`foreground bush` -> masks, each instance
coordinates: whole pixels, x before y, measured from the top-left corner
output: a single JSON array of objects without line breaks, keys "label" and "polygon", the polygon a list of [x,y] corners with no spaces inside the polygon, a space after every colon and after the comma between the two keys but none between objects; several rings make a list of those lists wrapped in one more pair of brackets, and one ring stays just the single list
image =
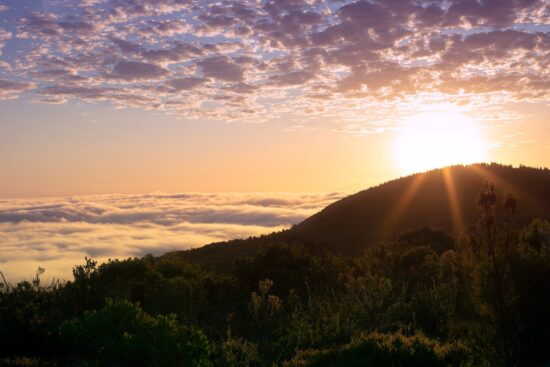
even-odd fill
[{"label": "foreground bush", "polygon": [[88,312],[82,317],[63,323],[60,328],[61,335],[66,344],[69,354],[76,357],[79,365],[127,366],[209,366],[209,346],[206,337],[200,332],[190,328],[181,327],[173,315],[151,316],[142,311],[138,306],[126,301],[114,302],[109,300],[107,306],[99,311]]},{"label": "foreground bush", "polygon": [[361,335],[348,344],[323,350],[311,350],[303,351],[285,365],[289,367],[318,367],[328,366],[349,367],[383,366],[394,367],[405,366],[409,367],[450,366],[463,366],[467,364],[468,349],[460,343],[442,343],[428,338],[421,334],[406,336],[400,333],[387,334],[374,332],[366,335]]}]

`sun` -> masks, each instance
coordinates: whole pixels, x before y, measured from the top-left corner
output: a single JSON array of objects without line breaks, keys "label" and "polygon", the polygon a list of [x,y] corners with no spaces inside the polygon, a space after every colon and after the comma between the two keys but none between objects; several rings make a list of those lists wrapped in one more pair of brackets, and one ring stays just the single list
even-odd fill
[{"label": "sun", "polygon": [[396,163],[401,171],[406,174],[457,164],[469,164],[484,161],[486,156],[486,145],[480,128],[474,120],[465,115],[458,113],[430,112],[411,116],[404,121],[394,141],[394,155]]}]

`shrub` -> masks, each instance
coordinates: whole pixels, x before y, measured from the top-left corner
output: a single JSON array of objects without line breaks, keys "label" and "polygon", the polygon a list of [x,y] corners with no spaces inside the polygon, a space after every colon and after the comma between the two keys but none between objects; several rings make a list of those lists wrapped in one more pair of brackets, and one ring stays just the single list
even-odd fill
[{"label": "shrub", "polygon": [[257,366],[261,365],[261,358],[256,344],[242,338],[234,338],[228,335],[228,338],[220,343],[217,352],[217,365],[227,367]]},{"label": "shrub", "polygon": [[363,367],[367,366],[388,367],[394,367],[405,366],[409,367],[450,366],[462,366],[467,364],[467,348],[459,342],[453,343],[442,343],[419,334],[408,336],[398,333],[387,334],[375,332],[366,335],[362,334],[347,344],[322,350],[308,350],[298,353],[295,358],[285,364],[286,367],[311,367],[320,366]]},{"label": "shrub", "polygon": [[181,327],[178,323],[174,315],[160,316],[153,317],[147,314],[136,305],[126,301],[114,302],[109,300],[106,307],[98,311],[86,312],[83,317],[64,322],[59,329],[68,350],[66,354],[78,359],[79,363],[88,361],[92,364],[107,366],[209,366],[209,345],[207,339],[202,333],[191,328]]}]

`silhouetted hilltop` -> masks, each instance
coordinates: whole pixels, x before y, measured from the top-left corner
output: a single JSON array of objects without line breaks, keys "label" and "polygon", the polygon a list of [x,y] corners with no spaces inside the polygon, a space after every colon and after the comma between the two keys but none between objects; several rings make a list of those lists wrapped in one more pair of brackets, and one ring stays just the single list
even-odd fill
[{"label": "silhouetted hilltop", "polygon": [[377,242],[396,239],[401,234],[423,227],[437,228],[452,233],[459,233],[472,228],[479,218],[476,196],[484,180],[488,180],[496,185],[501,195],[514,194],[519,202],[516,219],[521,226],[536,218],[550,218],[550,170],[525,167],[517,168],[495,164],[477,164],[466,166],[455,166],[416,174],[387,182],[341,199],[288,230],[260,237],[212,244],[196,249],[166,254],[180,257],[189,261],[199,263],[208,268],[222,270],[228,268],[235,258],[254,254],[262,247],[275,242],[299,243],[330,250],[338,254],[353,256]]}]

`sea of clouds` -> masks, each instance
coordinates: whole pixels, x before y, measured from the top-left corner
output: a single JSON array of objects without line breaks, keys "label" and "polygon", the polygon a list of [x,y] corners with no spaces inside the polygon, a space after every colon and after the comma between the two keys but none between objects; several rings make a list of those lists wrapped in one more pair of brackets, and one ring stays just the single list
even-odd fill
[{"label": "sea of clouds", "polygon": [[0,271],[11,281],[32,278],[39,266],[47,269],[43,279],[50,280],[54,278],[70,279],[72,266],[83,263],[85,255],[101,262],[111,258],[124,258],[144,255],[150,253],[158,255],[168,251],[195,248],[209,243],[237,238],[243,238],[273,232],[298,223],[341,197],[341,193],[317,194],[279,193],[275,194],[203,194],[158,194],[140,195],[102,195],[31,199],[0,199]]}]

